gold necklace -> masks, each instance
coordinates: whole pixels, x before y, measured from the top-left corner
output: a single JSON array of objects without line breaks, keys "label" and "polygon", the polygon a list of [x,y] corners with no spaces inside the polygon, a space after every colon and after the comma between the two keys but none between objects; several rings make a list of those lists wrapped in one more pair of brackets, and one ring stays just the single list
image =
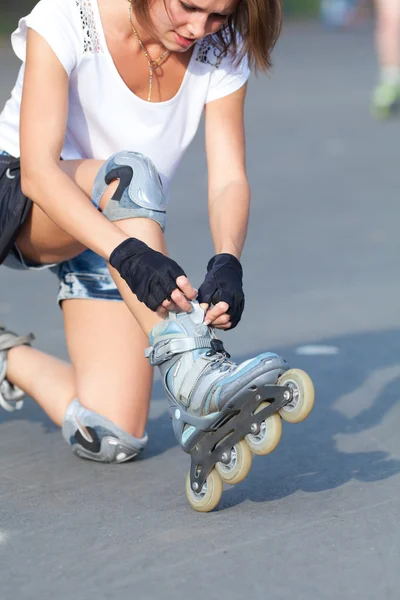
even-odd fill
[{"label": "gold necklace", "polygon": [[158,59],[154,61],[150,59],[149,55],[136,30],[132,22],[132,0],[128,0],[129,4],[128,10],[129,16],[129,22],[134,33],[138,40],[140,46],[147,60],[149,72],[149,91],[147,101],[150,102],[151,98],[153,78],[153,71],[155,71],[160,67],[161,61],[167,57],[170,52],[168,49],[164,51]]}]

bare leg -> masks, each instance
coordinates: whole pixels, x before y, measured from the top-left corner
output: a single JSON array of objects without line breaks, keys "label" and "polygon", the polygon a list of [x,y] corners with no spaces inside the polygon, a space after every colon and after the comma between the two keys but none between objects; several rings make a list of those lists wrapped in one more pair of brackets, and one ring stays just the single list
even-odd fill
[{"label": "bare leg", "polygon": [[72,400],[77,397],[82,405],[110,420],[122,429],[135,437],[141,438],[144,434],[148,415],[151,392],[153,371],[144,355],[144,350],[147,345],[147,338],[125,304],[121,302],[76,299],[64,301],[62,306],[64,318],[67,343],[73,366],[54,357],[27,346],[20,346],[9,350],[7,375],[8,379],[37,401],[46,413],[57,425],[61,427],[66,409]]},{"label": "bare leg", "polygon": [[[17,240],[17,244],[24,257],[31,261],[44,264],[64,261],[72,258],[87,249],[55,224],[37,205],[33,205],[32,209],[28,218],[21,230]],[[87,195],[89,202],[91,195],[91,186],[98,171],[103,163],[95,160],[86,160],[84,161],[60,161],[60,168],[70,176]],[[110,187],[110,198],[115,188],[115,185]]]},{"label": "bare leg", "polygon": [[378,85],[375,87],[372,100],[372,111],[374,115],[379,118],[387,118],[400,107],[400,3],[396,0],[375,0],[376,4],[376,22],[375,41],[377,57],[380,71]]},{"label": "bare leg", "polygon": [[[152,248],[167,255],[167,250],[163,233],[159,225],[150,219],[140,218],[122,220],[114,224],[132,237],[138,238],[146,243]],[[139,302],[117,271],[110,266],[110,272],[124,300],[130,311],[141,326],[147,337],[154,326],[160,320],[159,316],[147,308],[143,303]],[[98,172],[102,164],[100,161],[87,160],[85,161],[67,161],[62,165],[65,172],[70,175],[83,191],[90,197],[94,182]],[[109,187],[102,200],[101,207],[104,208],[115,190],[118,183],[113,183]]]},{"label": "bare leg", "polygon": [[[148,333],[161,318],[138,301],[118,274],[111,268],[113,276],[131,314],[123,304],[94,301],[67,301],[63,303],[67,340],[71,357],[75,368],[29,347],[16,348],[9,352],[8,378],[35,399],[55,422],[60,426],[66,408],[74,397],[78,397],[84,406],[99,413],[136,437],[141,437],[146,424],[151,388],[152,371],[143,355]],[[35,205],[17,240],[18,247],[27,259],[44,263],[66,260],[75,256],[85,249],[56,225]],[[159,251],[166,253],[166,247],[161,229],[155,222],[145,219],[128,219],[117,224],[131,235],[140,239]],[[94,181],[102,161],[87,160],[83,161],[63,161],[61,166],[87,194],[89,202]],[[103,199],[105,205],[115,189],[116,184],[112,184]]]},{"label": "bare leg", "polygon": [[400,69],[400,3],[396,0],[376,0],[376,44],[378,60],[380,67],[384,69],[391,68],[396,68]]},{"label": "bare leg", "polygon": [[147,338],[123,302],[115,302],[96,300],[72,299],[63,302],[63,310],[67,343],[69,352],[76,374],[76,396],[83,406],[107,418],[122,429],[135,437],[141,438],[144,433],[148,415],[153,371],[144,355],[144,350],[147,344]]},{"label": "bare leg", "polygon": [[9,350],[8,358],[7,378],[14,384],[21,388],[39,404],[56,425],[61,426],[66,408],[76,395],[74,370],[71,365],[31,347],[27,346],[20,346]]},{"label": "bare leg", "polygon": [[[85,249],[70,236],[64,232],[56,225],[35,205],[29,218],[18,237],[17,244],[24,257],[36,262],[45,263],[50,263],[73,258]],[[140,239],[154,249],[166,254],[167,252],[164,237],[161,229],[158,224],[151,220],[143,218],[122,220],[115,224],[133,237]],[[61,161],[60,166],[88,196],[89,202],[95,178],[103,162],[91,159],[82,161]],[[160,320],[159,316],[150,310],[136,298],[115,270],[111,268],[111,273],[123,298],[133,315],[147,335],[155,324]],[[106,206],[109,199],[116,188],[117,183],[113,183],[109,187],[102,201],[102,207]]]}]

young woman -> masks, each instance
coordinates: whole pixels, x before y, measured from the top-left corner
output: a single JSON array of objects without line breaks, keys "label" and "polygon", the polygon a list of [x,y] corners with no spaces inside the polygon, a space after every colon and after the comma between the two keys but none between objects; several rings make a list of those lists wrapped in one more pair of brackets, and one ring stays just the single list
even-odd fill
[{"label": "young woman", "polygon": [[[30,347],[30,338],[20,337],[3,327],[0,331],[0,402],[8,409],[18,406],[23,392],[32,396],[58,425],[77,456],[104,462],[122,462],[132,458],[147,444],[146,427],[152,383],[152,365],[160,367],[177,437],[186,451],[193,449],[202,427],[212,427],[223,435],[223,419],[216,425],[220,411],[234,410],[238,440],[250,432],[240,409],[235,411],[233,398],[256,397],[258,387],[275,383],[288,367],[284,359],[268,352],[238,366],[231,362],[220,341],[215,338],[214,328],[229,329],[239,324],[244,305],[240,258],[246,234],[250,193],[245,167],[243,110],[249,66],[267,71],[271,52],[280,31],[281,8],[278,0],[41,0],[12,36],[13,49],[23,62],[15,88],[0,118],[0,185],[0,257],[8,267],[21,269],[50,268],[60,277],[59,302],[62,308],[71,366]],[[205,110],[210,222],[216,253],[208,263],[204,281],[197,292],[177,262],[167,257],[163,233],[170,180],[181,157],[195,133]],[[203,511],[214,507],[222,484],[210,465],[198,484],[200,468],[192,475],[193,502]],[[230,463],[249,465],[250,445],[232,443],[224,454],[226,478]],[[297,410],[293,404],[287,411],[293,416]]]},{"label": "young woman", "polygon": [[373,114],[379,118],[388,118],[392,112],[399,107],[400,101],[400,0],[375,0],[376,16],[376,23],[375,40],[377,56],[380,72],[380,80],[374,91],[372,105]]}]

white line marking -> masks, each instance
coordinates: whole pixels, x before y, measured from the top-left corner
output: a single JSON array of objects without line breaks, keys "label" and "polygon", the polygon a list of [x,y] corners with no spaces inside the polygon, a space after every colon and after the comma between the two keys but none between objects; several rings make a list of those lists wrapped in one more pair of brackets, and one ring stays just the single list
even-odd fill
[{"label": "white line marking", "polygon": [[9,538],[9,534],[5,532],[0,530],[0,545],[5,545],[7,542]]},{"label": "white line marking", "polygon": [[336,355],[340,352],[339,348],[335,346],[321,345],[306,345],[296,348],[295,353],[299,355],[313,356],[324,355]]}]

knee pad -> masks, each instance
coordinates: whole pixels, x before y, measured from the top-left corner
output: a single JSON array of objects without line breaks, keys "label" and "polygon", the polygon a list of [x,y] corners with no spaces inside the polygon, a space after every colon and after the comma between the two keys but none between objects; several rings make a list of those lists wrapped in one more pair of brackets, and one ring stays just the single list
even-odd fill
[{"label": "knee pad", "polygon": [[133,459],[145,446],[148,439],[147,435],[140,439],[133,437],[115,425],[111,421],[84,407],[76,399],[67,407],[62,426],[62,433],[65,440],[71,445],[73,453],[78,457],[105,463],[122,463]]},{"label": "knee pad", "polygon": [[139,153],[124,150],[113,155],[104,163],[96,177],[92,193],[93,203],[99,208],[100,201],[109,184],[118,179],[120,184],[102,213],[111,221],[115,221],[138,217],[151,219],[157,222],[164,232],[166,221],[166,201],[163,191],[161,179],[156,168],[150,159]]}]

